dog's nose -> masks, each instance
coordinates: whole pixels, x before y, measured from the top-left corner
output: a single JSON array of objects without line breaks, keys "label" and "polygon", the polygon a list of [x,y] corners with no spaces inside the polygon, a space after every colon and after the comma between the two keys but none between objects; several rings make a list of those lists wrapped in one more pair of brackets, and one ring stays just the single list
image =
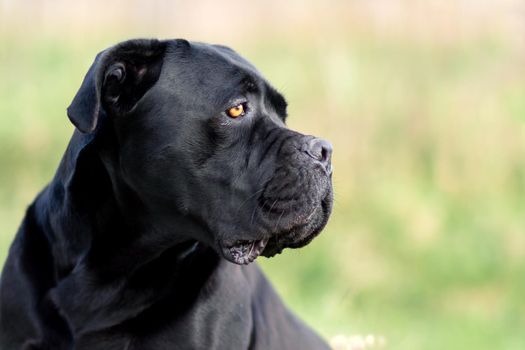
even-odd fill
[{"label": "dog's nose", "polygon": [[313,138],[308,141],[305,152],[312,158],[321,163],[327,172],[331,174],[331,165],[332,145],[327,141],[323,139],[319,138]]}]

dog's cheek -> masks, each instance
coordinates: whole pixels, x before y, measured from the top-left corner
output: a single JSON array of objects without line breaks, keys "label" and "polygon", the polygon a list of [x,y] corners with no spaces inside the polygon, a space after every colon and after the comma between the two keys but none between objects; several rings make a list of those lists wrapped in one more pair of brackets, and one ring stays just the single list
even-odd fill
[{"label": "dog's cheek", "polygon": [[141,195],[153,194],[156,195],[172,192],[168,187],[171,184],[181,183],[177,175],[169,165],[169,162],[163,157],[152,155],[148,156],[149,152],[135,152],[132,147],[129,147],[127,152],[120,155],[120,168],[122,176],[126,183]]}]

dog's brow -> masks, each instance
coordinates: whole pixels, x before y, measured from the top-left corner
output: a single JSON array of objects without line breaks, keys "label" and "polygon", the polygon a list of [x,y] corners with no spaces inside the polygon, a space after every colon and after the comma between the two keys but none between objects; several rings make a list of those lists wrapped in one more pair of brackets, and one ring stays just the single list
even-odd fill
[{"label": "dog's brow", "polygon": [[242,94],[251,93],[255,94],[260,92],[261,90],[259,85],[254,77],[248,74],[243,72],[242,75],[236,77],[235,82],[231,83],[234,88],[226,91],[222,91],[221,95],[215,100],[222,106],[225,103],[229,103],[234,98]]},{"label": "dog's brow", "polygon": [[265,83],[266,95],[268,100],[273,108],[282,120],[285,121],[287,116],[287,103],[285,99],[282,94],[281,94],[271,86]]},{"label": "dog's brow", "polygon": [[258,85],[253,77],[249,75],[245,75],[243,79],[241,80],[241,84],[243,88],[244,89],[248,92],[251,93],[255,93],[259,91],[259,89]]}]

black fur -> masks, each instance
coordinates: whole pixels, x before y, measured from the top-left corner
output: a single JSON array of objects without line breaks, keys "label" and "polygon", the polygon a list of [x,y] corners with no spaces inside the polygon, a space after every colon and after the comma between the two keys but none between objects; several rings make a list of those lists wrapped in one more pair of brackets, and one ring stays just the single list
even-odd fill
[{"label": "black fur", "polygon": [[[0,349],[76,350],[147,349],[327,349],[327,345],[285,308],[253,260],[259,255],[272,256],[287,248],[301,247],[311,241],[326,224],[332,205],[330,146],[326,141],[292,131],[285,126],[286,102],[247,61],[228,48],[184,41],[131,40],[99,53],[67,112],[76,129],[54,178],[30,206],[10,250],[1,278],[0,293]],[[240,103],[245,107],[245,115],[234,119],[224,112]]]}]

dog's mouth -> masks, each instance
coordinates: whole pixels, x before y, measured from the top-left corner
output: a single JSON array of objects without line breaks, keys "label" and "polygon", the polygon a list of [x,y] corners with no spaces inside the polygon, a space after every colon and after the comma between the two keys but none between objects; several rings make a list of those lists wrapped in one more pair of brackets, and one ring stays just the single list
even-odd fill
[{"label": "dog's mouth", "polygon": [[281,253],[286,248],[299,248],[308,244],[318,233],[314,232],[300,239],[293,239],[296,235],[296,231],[292,231],[285,234],[273,236],[274,237],[257,240],[238,240],[232,245],[227,246],[220,244],[223,257],[233,263],[240,265],[246,265],[251,263],[260,256],[268,257],[268,258]]},{"label": "dog's mouth", "polygon": [[320,232],[326,224],[331,210],[331,202],[328,195],[314,212],[318,215],[313,216],[309,222],[278,233],[274,233],[268,238],[253,240],[238,240],[231,244],[226,244],[223,242],[219,242],[220,251],[225,259],[233,263],[240,265],[246,265],[252,262],[260,256],[271,257],[282,252],[286,248],[299,248],[304,246],[311,242]]},{"label": "dog's mouth", "polygon": [[262,254],[269,240],[268,237],[264,239],[256,240],[240,240],[236,241],[233,245],[227,246],[221,245],[222,256],[231,262],[241,265],[246,265],[254,261],[258,256]]}]

